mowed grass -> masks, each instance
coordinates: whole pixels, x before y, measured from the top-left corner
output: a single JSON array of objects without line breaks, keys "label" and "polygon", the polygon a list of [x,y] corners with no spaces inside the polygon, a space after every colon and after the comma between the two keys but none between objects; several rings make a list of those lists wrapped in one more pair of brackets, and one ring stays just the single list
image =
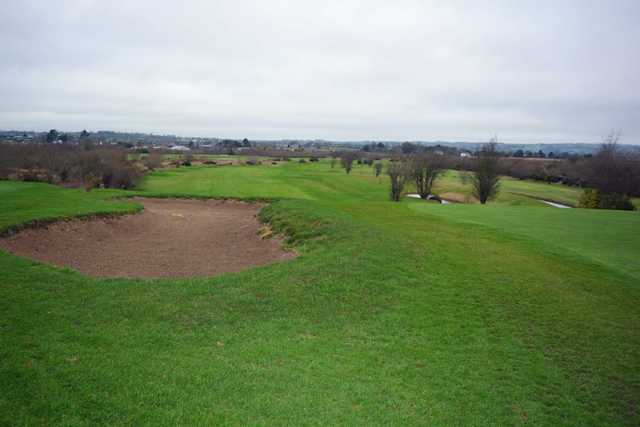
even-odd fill
[{"label": "mowed grass", "polygon": [[566,258],[588,259],[606,269],[612,269],[629,274],[640,280],[640,263],[638,259],[639,251],[640,215],[622,211],[604,210],[566,209],[514,206],[503,206],[495,204],[481,205],[465,205],[459,204],[443,205],[417,202],[410,206],[417,211],[430,215],[437,215],[452,221],[473,225],[480,225],[491,228],[498,233],[531,242],[550,252],[554,250]]},{"label": "mowed grass", "polygon": [[[0,253],[0,424],[123,425],[299,424],[314,425],[637,425],[640,421],[640,279],[635,270],[622,268],[616,256],[600,257],[593,251],[596,246],[582,231],[597,228],[603,251],[640,255],[639,214],[586,211],[571,217],[561,216],[574,211],[535,207],[429,205],[419,201],[387,202],[387,181],[374,178],[369,167],[357,167],[350,177],[325,163],[251,167],[185,168],[154,173],[143,183],[141,194],[277,198],[261,214],[276,230],[286,233],[301,255],[294,260],[212,278],[184,280],[100,280]],[[70,216],[79,208],[101,210],[112,192],[77,193],[79,205],[68,204],[62,190],[47,185],[0,183],[0,187],[25,185],[20,194],[47,212]],[[548,230],[528,231],[527,221],[544,214]],[[33,219],[36,209],[29,214],[8,216],[15,222]],[[126,202],[115,202],[114,210],[130,208]],[[19,205],[3,201],[3,211]],[[557,235],[568,226],[577,231]]]}]

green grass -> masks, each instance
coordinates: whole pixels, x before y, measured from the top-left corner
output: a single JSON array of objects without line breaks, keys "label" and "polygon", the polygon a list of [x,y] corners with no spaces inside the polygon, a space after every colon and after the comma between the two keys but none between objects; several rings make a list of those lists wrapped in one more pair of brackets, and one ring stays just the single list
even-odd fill
[{"label": "green grass", "polygon": [[565,209],[515,206],[502,206],[497,204],[479,205],[464,205],[460,204],[442,205],[423,203],[415,203],[411,207],[417,211],[430,215],[436,215],[452,221],[489,227],[499,233],[539,244],[550,251],[554,249],[566,256],[587,259],[596,264],[632,275],[640,280],[640,263],[636,261],[639,253],[637,233],[640,229],[640,215],[627,212],[607,210]]},{"label": "green grass", "polygon": [[[548,206],[538,200],[545,200],[559,203],[574,207],[578,205],[579,198],[582,193],[582,189],[577,187],[572,187],[560,184],[528,180],[522,180],[505,176],[501,178],[500,185],[500,191],[494,203],[502,204],[528,206]],[[453,171],[448,171],[438,180],[434,190],[439,194],[452,193],[462,196],[469,203],[473,203],[472,192],[472,188],[470,183],[463,184],[460,178],[460,173]],[[640,198],[636,198],[631,200],[637,208],[640,208]]]},{"label": "green grass", "polygon": [[[502,177],[500,184],[500,191],[494,203],[515,205],[534,206],[546,206],[535,199],[542,199],[556,202],[572,206],[576,206],[581,193],[581,189],[558,184],[554,184],[523,180],[507,177]],[[440,193],[457,193],[470,198],[472,189],[470,184],[463,184],[460,179],[459,173],[455,171],[448,171],[437,183],[435,190]]]},{"label": "green grass", "polygon": [[[153,173],[142,184],[140,193],[277,199],[261,212],[301,253],[295,260],[217,277],[186,280],[101,280],[0,253],[0,424],[123,425],[298,424],[505,425],[638,425],[640,393],[640,275],[631,261],[640,255],[639,214],[627,212],[576,211],[520,206],[430,205],[419,201],[387,202],[387,181],[375,179],[369,167],[357,167],[349,177],[325,163],[300,165],[293,163],[279,166],[186,168]],[[132,208],[130,203],[106,201],[113,193],[63,190],[44,185],[0,182],[2,221],[5,226],[44,217],[103,211],[107,205],[118,211]]]},{"label": "green grass", "polygon": [[64,189],[56,186],[38,183],[31,183],[4,181],[0,181],[0,234],[14,228],[36,222],[45,222],[53,220],[94,215],[117,214],[137,211],[141,206],[132,202],[108,200],[114,197],[126,193],[117,191],[94,191],[88,193],[80,189]]}]

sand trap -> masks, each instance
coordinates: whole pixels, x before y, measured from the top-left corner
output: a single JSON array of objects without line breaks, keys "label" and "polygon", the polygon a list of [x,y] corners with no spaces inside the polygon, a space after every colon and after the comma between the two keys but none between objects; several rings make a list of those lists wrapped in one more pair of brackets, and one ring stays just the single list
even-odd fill
[{"label": "sand trap", "polygon": [[262,205],[233,201],[161,199],[138,199],[146,207],[142,213],[112,218],[58,222],[43,228],[27,229],[12,236],[0,239],[0,248],[9,252],[59,266],[70,267],[91,276],[102,277],[141,277],[145,278],[211,276],[227,272],[236,272],[250,267],[292,258],[296,254],[283,250],[280,239],[262,239],[257,234],[260,224],[256,215]]}]

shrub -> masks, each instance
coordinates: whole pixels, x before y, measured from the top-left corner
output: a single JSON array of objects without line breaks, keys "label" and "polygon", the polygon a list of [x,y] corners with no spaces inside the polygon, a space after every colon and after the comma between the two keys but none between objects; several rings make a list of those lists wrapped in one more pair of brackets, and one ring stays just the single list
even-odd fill
[{"label": "shrub", "polygon": [[598,190],[592,189],[585,189],[579,198],[578,205],[579,208],[583,208],[594,209],[599,208],[600,202],[600,195]]},{"label": "shrub", "polygon": [[601,194],[598,208],[603,209],[628,210],[631,211],[635,210],[635,207],[632,203],[629,197],[625,195],[616,193],[610,193],[606,194]]},{"label": "shrub", "polygon": [[312,157],[308,160],[311,162],[319,162],[319,158],[315,157]]},{"label": "shrub", "polygon": [[585,189],[579,199],[578,207],[582,208],[597,209],[629,210],[635,210],[635,207],[628,196],[617,193],[603,193],[596,189]]},{"label": "shrub", "polygon": [[130,188],[134,186],[141,173],[127,157],[128,152],[121,148],[96,148],[90,145],[72,146],[67,144],[55,145],[39,144],[35,143],[15,145],[0,144],[0,176],[6,178],[54,183],[63,182],[82,182],[87,190],[99,185],[114,188]]}]

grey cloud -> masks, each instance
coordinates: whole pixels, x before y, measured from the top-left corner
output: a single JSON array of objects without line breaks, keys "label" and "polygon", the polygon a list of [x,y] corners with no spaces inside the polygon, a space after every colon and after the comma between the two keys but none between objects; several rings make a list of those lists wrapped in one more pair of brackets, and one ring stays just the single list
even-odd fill
[{"label": "grey cloud", "polygon": [[640,3],[636,1],[533,1],[529,2],[421,1],[378,2],[232,1],[8,1],[4,6],[4,24],[0,29],[0,128],[39,129],[111,129],[229,137],[423,140],[438,139],[482,140],[497,132],[504,141],[596,141],[611,128],[622,129],[625,143],[640,143],[640,58],[638,54]]}]

